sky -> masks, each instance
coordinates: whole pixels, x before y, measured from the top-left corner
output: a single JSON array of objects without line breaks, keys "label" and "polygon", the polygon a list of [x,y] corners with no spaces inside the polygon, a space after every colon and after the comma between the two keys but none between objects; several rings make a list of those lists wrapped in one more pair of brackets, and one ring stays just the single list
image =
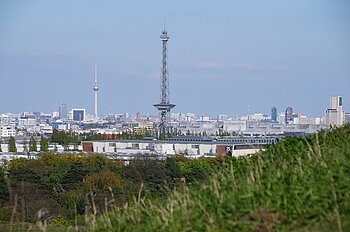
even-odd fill
[{"label": "sky", "polygon": [[170,85],[170,102],[177,105],[172,112],[190,112],[200,115],[212,115],[225,114],[234,116],[257,112],[270,114],[272,106],[276,106],[280,113],[290,106],[297,112],[312,116],[323,116],[331,95],[342,95],[345,111],[350,112],[350,2],[346,0],[242,1],[227,0],[213,1],[206,0],[148,1],[115,1],[62,0],[58,1],[42,0],[29,1],[23,0],[2,0],[0,4],[0,113],[10,112],[37,111],[48,112],[57,111],[60,103],[65,103],[70,108],[86,108],[88,112],[93,113],[93,85],[94,63],[98,63],[99,101],[99,114],[128,112],[157,115],[157,111],[152,105],[160,101],[160,76],[162,45],[159,37],[165,24],[169,37],[168,54]]}]

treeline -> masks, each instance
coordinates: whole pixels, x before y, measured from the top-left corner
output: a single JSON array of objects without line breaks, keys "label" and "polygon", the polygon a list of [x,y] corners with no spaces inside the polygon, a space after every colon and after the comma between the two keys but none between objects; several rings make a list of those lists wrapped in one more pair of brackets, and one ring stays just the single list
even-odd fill
[{"label": "treeline", "polygon": [[[40,151],[44,152],[48,151],[49,141],[49,139],[42,136],[41,135],[40,142],[40,148],[39,150],[38,146],[36,139],[33,137],[32,136],[30,140],[28,145],[26,141],[22,142],[24,152],[38,152],[40,149]],[[17,152],[16,142],[15,138],[11,136],[8,140],[8,152]],[[0,152],[3,152],[1,145],[1,142],[0,145]]]},{"label": "treeline", "polygon": [[54,129],[52,135],[50,139],[50,142],[55,143],[57,143],[64,146],[65,150],[70,145],[68,144],[72,144],[76,147],[74,148],[77,149],[79,144],[80,144],[81,140],[78,134],[74,132],[67,132]]},{"label": "treeline", "polygon": [[218,170],[223,158],[210,158],[188,159],[182,156],[176,156],[163,160],[159,160],[152,156],[141,157],[137,158],[126,165],[120,160],[108,159],[101,155],[43,153],[39,159],[15,159],[0,168],[0,221],[8,221],[13,220],[17,222],[33,222],[38,220],[38,214],[41,210],[43,219],[48,219],[52,222],[67,224],[73,224],[75,220],[84,222],[84,215],[99,214],[106,211],[113,205],[121,206],[130,201],[142,191],[142,197],[156,198],[164,196],[176,186],[181,186],[185,183],[190,184],[207,179],[210,175]]},{"label": "treeline", "polygon": [[123,132],[120,134],[118,133],[114,134],[110,134],[92,133],[86,133],[81,135],[82,140],[87,141],[106,140],[140,140],[144,139],[144,137],[152,136],[152,134],[148,133],[143,134],[139,134],[130,132]]},{"label": "treeline", "polygon": [[[67,131],[60,131],[56,129],[53,130],[53,133],[50,139],[50,142],[57,143],[64,146],[66,148],[70,143],[77,147],[82,141],[86,141],[109,140],[142,140],[146,137],[153,137],[161,140],[175,136],[181,135],[196,136],[205,136],[209,135],[204,131],[202,134],[201,132],[197,133],[190,132],[189,129],[184,135],[182,131],[175,128],[167,133],[163,135],[157,135],[157,131],[147,131],[143,133],[137,133],[133,131],[118,133],[110,134],[92,133],[88,133],[78,134],[73,132]],[[216,131],[215,136],[221,136],[219,137],[238,135],[235,133],[222,132],[218,133]]]},{"label": "treeline", "polygon": [[[174,136],[186,135],[189,136],[209,136],[206,132],[201,133],[201,132],[196,133],[192,133],[188,130],[185,135],[184,133],[183,135],[181,131],[180,132],[172,133],[168,133],[164,135],[160,135],[158,136],[154,133],[148,132],[150,133],[143,133],[125,132],[113,134],[88,133],[87,133],[80,135],[81,139],[81,140],[86,141],[107,140],[142,140],[147,137],[153,137],[157,139],[163,140],[167,138],[170,138]],[[233,132],[232,133],[226,132],[222,132],[224,133],[217,133],[210,135],[211,136],[221,137],[228,136],[234,136],[239,135]]]}]

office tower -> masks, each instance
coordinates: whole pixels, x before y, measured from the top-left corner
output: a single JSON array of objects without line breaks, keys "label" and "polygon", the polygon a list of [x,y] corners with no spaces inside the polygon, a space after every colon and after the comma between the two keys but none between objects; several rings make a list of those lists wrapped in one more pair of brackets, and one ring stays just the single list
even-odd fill
[{"label": "office tower", "polygon": [[74,121],[81,122],[85,121],[85,109],[72,109],[72,117]]},{"label": "office tower", "polygon": [[160,122],[158,127],[161,135],[162,133],[163,135],[167,132],[168,128],[168,123],[170,112],[171,109],[175,107],[175,105],[174,104],[170,104],[169,87],[169,79],[167,57],[167,42],[169,39],[169,35],[168,37],[167,32],[164,27],[164,29],[160,38],[162,42],[163,46],[162,55],[161,81],[160,91],[161,89],[160,103],[153,105],[153,106],[159,110],[160,114]]},{"label": "office tower", "polygon": [[330,99],[330,108],[326,110],[326,125],[329,126],[340,126],[344,124],[345,120],[345,113],[343,109],[342,102],[342,97],[340,96],[331,96]]},{"label": "office tower", "polygon": [[68,118],[68,114],[67,105],[65,103],[61,103],[63,104],[60,104],[59,109],[59,118],[62,119],[66,119]]},{"label": "office tower", "polygon": [[293,123],[293,108],[291,107],[287,107],[286,111],[285,112],[285,123],[288,124]]},{"label": "office tower", "polygon": [[271,110],[271,119],[273,122],[277,122],[277,109],[274,105]]}]

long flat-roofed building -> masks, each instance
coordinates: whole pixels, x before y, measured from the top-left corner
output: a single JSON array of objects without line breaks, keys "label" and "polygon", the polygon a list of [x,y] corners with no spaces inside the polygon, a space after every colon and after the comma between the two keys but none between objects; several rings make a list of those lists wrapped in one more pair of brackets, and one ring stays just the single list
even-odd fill
[{"label": "long flat-roofed building", "polygon": [[265,148],[266,144],[276,143],[277,137],[245,137],[235,136],[224,138],[217,138],[197,136],[177,136],[166,140],[154,140],[150,139],[144,140],[113,140],[91,141],[82,141],[82,147],[84,152],[109,153],[117,155],[130,155],[145,154],[168,155],[182,154],[186,156],[194,157],[205,156],[213,156],[227,154],[234,156],[237,156],[251,154]]}]

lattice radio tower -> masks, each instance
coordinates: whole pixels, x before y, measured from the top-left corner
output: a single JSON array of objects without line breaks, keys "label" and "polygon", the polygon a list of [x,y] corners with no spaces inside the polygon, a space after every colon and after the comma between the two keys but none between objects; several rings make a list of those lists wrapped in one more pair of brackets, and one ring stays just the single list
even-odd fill
[{"label": "lattice radio tower", "polygon": [[170,116],[170,110],[176,106],[174,104],[170,104],[169,85],[169,77],[167,59],[168,61],[167,52],[167,43],[169,39],[169,37],[165,28],[164,29],[160,37],[163,46],[162,55],[161,79],[160,88],[161,92],[160,99],[160,103],[158,104],[152,105],[159,110],[160,114],[160,122],[158,127],[159,129],[160,134],[166,135],[164,134],[168,131],[168,124]]}]

